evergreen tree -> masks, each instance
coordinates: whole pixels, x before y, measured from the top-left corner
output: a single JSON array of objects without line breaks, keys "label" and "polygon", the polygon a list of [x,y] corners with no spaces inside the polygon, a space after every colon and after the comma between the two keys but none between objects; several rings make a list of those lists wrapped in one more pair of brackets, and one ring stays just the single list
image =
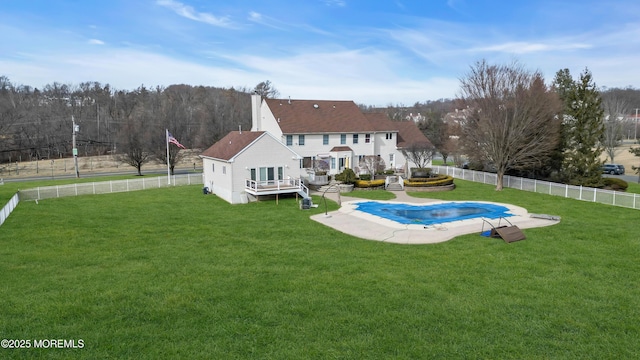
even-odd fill
[{"label": "evergreen tree", "polygon": [[601,97],[592,79],[591,73],[586,68],[577,82],[572,79],[568,69],[558,71],[554,83],[556,91],[564,104],[562,131],[563,139],[562,143],[563,149],[562,176],[567,183],[574,185],[599,186],[602,180],[600,155],[603,151],[602,145],[602,139],[604,132],[604,114]]}]

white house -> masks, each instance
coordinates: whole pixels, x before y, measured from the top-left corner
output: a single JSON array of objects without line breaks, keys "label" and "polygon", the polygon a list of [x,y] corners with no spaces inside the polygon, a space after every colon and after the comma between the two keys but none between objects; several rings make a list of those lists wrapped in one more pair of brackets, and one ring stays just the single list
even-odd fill
[{"label": "white house", "polygon": [[265,131],[270,133],[283,144],[302,156],[300,176],[306,176],[307,170],[317,167],[318,163],[324,162],[330,175],[337,174],[350,167],[359,173],[359,163],[366,156],[380,156],[387,169],[404,170],[416,165],[408,163],[402,153],[402,148],[412,143],[420,142],[430,144],[429,140],[421,132],[413,121],[393,122],[383,113],[363,113],[353,101],[320,100],[263,99],[255,93],[252,97],[252,131]]},{"label": "white house", "polygon": [[203,152],[200,156],[203,160],[203,167],[204,185],[213,193],[232,204],[245,203],[255,199],[261,195],[269,195],[287,193],[298,193],[304,197],[308,197],[308,190],[300,180],[300,161],[302,157],[268,132],[262,131],[233,131]]},{"label": "white house", "polygon": [[260,196],[287,193],[297,193],[308,198],[308,190],[302,181],[321,164],[331,176],[351,167],[356,173],[363,173],[359,163],[368,156],[379,156],[384,162],[386,168],[407,171],[416,164],[410,164],[402,154],[402,150],[414,144],[431,144],[412,121],[393,122],[384,113],[363,113],[353,101],[263,99],[258,95],[252,95],[252,131],[233,131],[202,153],[204,184],[213,193],[233,204],[246,203]]}]

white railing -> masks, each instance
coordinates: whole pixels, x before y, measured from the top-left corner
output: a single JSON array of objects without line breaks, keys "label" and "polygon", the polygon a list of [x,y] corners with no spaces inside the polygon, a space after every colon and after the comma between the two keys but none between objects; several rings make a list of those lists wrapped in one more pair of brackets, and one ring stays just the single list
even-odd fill
[{"label": "white railing", "polygon": [[20,200],[18,192],[12,196],[12,197],[6,205],[0,211],[0,225],[2,225],[8,217],[18,204]]},{"label": "white railing", "polygon": [[305,192],[309,197],[309,190],[304,184],[302,179],[294,179],[272,180],[262,181],[247,179],[245,179],[245,187],[249,192],[254,194],[279,192],[282,191],[282,192],[294,190],[299,190]]},{"label": "white railing", "polygon": [[[517,177],[505,175],[503,179],[503,186],[505,187],[534,192],[593,202],[636,209],[640,209],[640,195],[637,194],[579,186],[556,183],[540,180]],[[433,171],[439,174],[445,174],[456,178],[493,185],[497,185],[497,174],[477,171],[446,166],[432,166]]]},{"label": "white railing", "polygon": [[171,184],[168,184],[167,177],[161,176],[157,177],[107,181],[102,182],[82,183],[43,187],[19,191],[20,200],[36,200],[61,197],[72,196],[95,194],[102,194],[118,192],[124,192],[175,186],[203,184],[202,174],[197,173],[195,174],[171,175]]}]

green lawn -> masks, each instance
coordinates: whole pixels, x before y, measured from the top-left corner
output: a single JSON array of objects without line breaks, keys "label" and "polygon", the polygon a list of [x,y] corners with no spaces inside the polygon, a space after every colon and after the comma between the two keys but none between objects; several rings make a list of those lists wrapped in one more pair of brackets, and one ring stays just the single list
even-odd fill
[{"label": "green lawn", "polygon": [[1,358],[150,358],[262,359],[481,358],[547,359],[552,358],[639,358],[640,321],[640,237],[635,227],[640,211],[507,189],[496,193],[491,186],[456,180],[457,190],[445,193],[414,194],[445,199],[503,201],[526,207],[530,212],[561,215],[560,225],[526,230],[527,240],[510,244],[473,234],[435,245],[399,245],[363,240],[346,235],[308,219],[311,214],[324,212],[324,207],[302,211],[292,198],[233,206],[215,197],[202,195],[200,185],[104,195],[73,197],[21,203],[0,229],[0,339],[84,339],[84,349],[0,349]]}]

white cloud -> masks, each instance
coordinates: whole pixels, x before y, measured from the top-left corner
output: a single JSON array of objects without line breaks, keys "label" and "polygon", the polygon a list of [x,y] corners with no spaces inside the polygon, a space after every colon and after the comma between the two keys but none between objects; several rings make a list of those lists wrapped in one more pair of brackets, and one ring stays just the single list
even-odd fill
[{"label": "white cloud", "polygon": [[90,39],[88,42],[89,44],[94,45],[103,45],[106,44],[102,41],[98,39]]},{"label": "white cloud", "polygon": [[171,0],[157,0],[156,4],[169,8],[179,15],[192,20],[209,24],[215,26],[227,28],[232,28],[236,27],[232,21],[226,17],[218,17],[212,14],[204,12],[198,12],[192,7],[177,1]]},{"label": "white cloud", "polygon": [[471,49],[472,52],[504,52],[514,54],[521,54],[537,52],[561,51],[587,49],[592,48],[592,45],[580,43],[552,44],[537,42],[526,42],[511,42],[483,47],[475,48]]},{"label": "white cloud", "polygon": [[344,7],[347,5],[345,0],[324,0],[324,2],[327,6]]}]

